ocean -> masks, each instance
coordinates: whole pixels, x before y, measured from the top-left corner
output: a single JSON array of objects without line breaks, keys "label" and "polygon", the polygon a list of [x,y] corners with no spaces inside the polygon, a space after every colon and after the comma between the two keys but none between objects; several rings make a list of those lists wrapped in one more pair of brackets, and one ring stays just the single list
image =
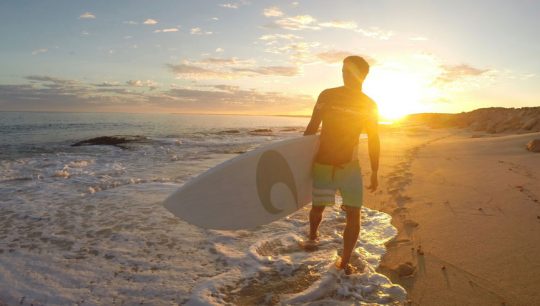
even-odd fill
[{"label": "ocean", "polygon": [[[0,112],[0,305],[236,305],[325,305],[350,304],[398,305],[406,298],[406,290],[375,271],[385,250],[384,244],[396,235],[390,215],[363,207],[361,236],[353,257],[356,264],[366,266],[362,273],[346,276],[332,268],[340,250],[345,217],[338,205],[326,211],[321,229],[321,245],[315,252],[305,252],[298,247],[308,228],[308,206],[284,219],[252,230],[218,231],[197,228],[175,217],[161,206],[162,201],[187,180],[222,162],[259,146],[289,138],[301,136],[309,118],[264,116],[155,114]],[[129,137],[140,136],[136,142],[116,146],[106,145],[71,146],[75,143],[96,137],[114,135]]]}]

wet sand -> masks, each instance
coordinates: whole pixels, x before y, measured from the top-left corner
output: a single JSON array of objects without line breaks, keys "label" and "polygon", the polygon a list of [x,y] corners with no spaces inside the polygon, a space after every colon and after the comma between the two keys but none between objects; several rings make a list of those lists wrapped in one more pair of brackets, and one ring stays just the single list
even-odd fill
[{"label": "wet sand", "polygon": [[[433,129],[415,127],[403,129],[390,129],[381,133],[382,149],[379,192],[366,196],[366,206],[391,214],[399,233],[394,240],[387,244],[388,252],[384,257],[379,270],[408,290],[409,305],[539,305],[540,298],[540,154],[527,151],[525,147],[528,141],[540,137],[540,132],[517,135],[493,135],[456,129]],[[369,165],[366,156],[361,156],[365,174],[369,172]]]}]

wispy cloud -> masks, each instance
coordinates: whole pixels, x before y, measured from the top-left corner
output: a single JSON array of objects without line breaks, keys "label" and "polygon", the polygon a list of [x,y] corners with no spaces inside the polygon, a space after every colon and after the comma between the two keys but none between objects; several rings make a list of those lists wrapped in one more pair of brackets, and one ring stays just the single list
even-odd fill
[{"label": "wispy cloud", "polygon": [[220,84],[210,87],[210,90],[202,90],[190,88],[175,88],[165,93],[169,103],[177,102],[177,106],[182,106],[186,108],[193,108],[199,111],[220,112],[230,113],[233,112],[256,112],[260,114],[275,114],[277,109],[282,113],[294,112],[311,106],[313,102],[311,97],[306,95],[289,95],[278,92],[270,92],[251,89],[247,90],[234,86]]},{"label": "wispy cloud", "polygon": [[153,90],[159,87],[159,85],[158,83],[151,80],[130,80],[126,82],[127,85],[135,87],[146,87],[150,89],[151,90]]},{"label": "wispy cloud", "polygon": [[387,40],[396,34],[392,31],[382,29],[378,27],[360,28],[357,23],[353,21],[343,20],[323,21],[321,22],[312,16],[308,15],[298,15],[296,16],[279,18],[272,23],[265,26],[271,28],[280,28],[286,30],[298,31],[305,30],[337,29],[349,30],[354,31],[368,37],[381,40]]},{"label": "wispy cloud", "polygon": [[93,13],[89,12],[86,12],[82,14],[79,17],[79,19],[95,19],[96,17]]},{"label": "wispy cloud", "polygon": [[48,48],[38,48],[40,49],[36,49],[32,51],[32,55],[37,55],[39,54],[48,52]]},{"label": "wispy cloud", "polygon": [[318,25],[324,28],[331,28],[350,29],[357,29],[358,27],[356,23],[357,22],[349,21],[344,21],[336,20],[334,21],[318,23],[320,24]]},{"label": "wispy cloud", "polygon": [[148,25],[154,25],[158,23],[158,21],[154,19],[146,19],[143,23],[143,24]]},{"label": "wispy cloud", "polygon": [[218,6],[225,8],[233,9],[237,9],[239,8],[239,4],[237,3],[223,3],[225,4],[221,4]]},{"label": "wispy cloud", "polygon": [[187,63],[183,63],[179,64],[167,64],[166,66],[177,78],[182,79],[213,79],[228,78],[232,78],[232,74],[229,72],[220,71],[218,70],[205,68]]},{"label": "wispy cloud", "polygon": [[337,50],[328,50],[330,51],[321,52],[316,54],[316,57],[324,62],[331,64],[340,63],[342,63],[344,59],[348,56],[355,55],[362,56],[370,65],[374,65],[377,61],[372,57],[359,54],[353,52]]},{"label": "wispy cloud", "polygon": [[207,85],[205,90],[174,86],[169,89],[160,90],[153,81],[145,80],[131,80],[124,83],[111,82],[93,83],[85,83],[75,80],[64,79],[48,76],[29,76],[24,78],[31,83],[0,85],[0,106],[5,110],[92,111],[131,111],[135,108],[140,109],[145,107],[152,110],[196,112],[225,113],[239,112],[252,113],[275,113],[277,109],[281,114],[303,110],[311,106],[313,102],[311,97],[304,95],[286,94],[279,92],[263,91],[252,89],[243,89],[237,86],[225,84]]},{"label": "wispy cloud", "polygon": [[195,27],[190,30],[190,33],[193,35],[210,35],[213,33],[210,31],[204,31],[199,27]]},{"label": "wispy cloud", "polygon": [[263,67],[245,68],[233,68],[234,71],[240,72],[244,72],[262,75],[285,76],[293,76],[298,75],[299,71],[298,67],[294,66],[261,66]]},{"label": "wispy cloud", "polygon": [[309,15],[297,15],[299,16],[288,17],[279,19],[274,22],[274,24],[283,29],[292,30],[296,30],[311,29],[313,30],[320,29],[316,22],[317,20],[313,17]]},{"label": "wispy cloud", "polygon": [[284,15],[284,14],[278,7],[274,6],[275,7],[271,7],[264,9],[263,14],[264,16],[269,17],[279,17]]},{"label": "wispy cloud", "polygon": [[297,39],[301,39],[302,37],[292,34],[268,34],[266,35],[260,36],[259,39],[265,41],[275,41],[281,39],[292,40]]},{"label": "wispy cloud", "polygon": [[153,31],[156,33],[166,33],[177,32],[180,30],[177,28],[168,28],[164,29],[160,29]]},{"label": "wispy cloud", "polygon": [[132,25],[137,25],[138,23],[138,22],[130,20],[131,21],[126,21],[122,22],[125,24]]},{"label": "wispy cloud", "polygon": [[484,75],[490,72],[490,69],[483,69],[474,67],[467,64],[461,64],[459,65],[443,65],[439,68],[441,68],[441,73],[435,82],[438,83],[449,83],[462,80],[469,77],[476,77]]},{"label": "wispy cloud", "polygon": [[255,60],[232,58],[214,58],[210,57],[194,62],[185,61],[179,64],[167,64],[166,67],[179,79],[230,79],[251,76],[293,76],[299,74],[299,69],[295,66],[257,66]]},{"label": "wispy cloud", "polygon": [[360,28],[355,30],[367,37],[373,38],[381,40],[387,40],[396,34],[392,31],[388,30],[384,30],[377,27],[371,27],[367,29],[364,29]]},{"label": "wispy cloud", "polygon": [[316,54],[317,58],[327,63],[341,63],[345,57],[352,55],[352,53],[351,52],[343,51],[332,50],[332,51],[321,52],[321,53]]}]

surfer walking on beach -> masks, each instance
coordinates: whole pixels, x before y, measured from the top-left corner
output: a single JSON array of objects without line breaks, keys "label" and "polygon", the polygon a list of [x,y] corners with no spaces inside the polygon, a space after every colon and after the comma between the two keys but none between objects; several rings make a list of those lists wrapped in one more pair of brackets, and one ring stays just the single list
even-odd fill
[{"label": "surfer walking on beach", "polygon": [[319,96],[304,135],[311,135],[316,134],[321,124],[320,143],[312,169],[313,181],[313,196],[312,205],[309,216],[310,224],[309,238],[307,245],[315,246],[318,241],[318,230],[325,207],[335,204],[335,193],[339,190],[343,200],[343,208],[346,213],[346,224],[343,234],[343,250],[341,258],[336,262],[336,268],[344,270],[346,274],[352,273],[354,269],[349,262],[360,232],[360,211],[363,204],[363,183],[357,150],[360,133],[364,130],[367,134],[371,170],[370,185],[367,189],[373,192],[378,188],[378,173],[380,146],[378,131],[378,115],[376,103],[362,92],[362,85],[369,71],[369,64],[360,56],[349,56],[344,59],[342,71],[344,86],[323,90]]}]

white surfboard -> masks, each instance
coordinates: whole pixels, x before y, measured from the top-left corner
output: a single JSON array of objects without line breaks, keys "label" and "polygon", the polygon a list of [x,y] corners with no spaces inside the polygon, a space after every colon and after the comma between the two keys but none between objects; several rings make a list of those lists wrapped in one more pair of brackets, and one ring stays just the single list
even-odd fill
[{"label": "white surfboard", "polygon": [[164,201],[164,206],[176,216],[192,224],[203,228],[232,230],[237,229],[248,229],[275,221],[292,213],[311,202],[312,181],[311,174],[311,168],[318,145],[318,136],[314,135],[290,139],[270,144],[240,155],[212,168],[187,182]]}]

